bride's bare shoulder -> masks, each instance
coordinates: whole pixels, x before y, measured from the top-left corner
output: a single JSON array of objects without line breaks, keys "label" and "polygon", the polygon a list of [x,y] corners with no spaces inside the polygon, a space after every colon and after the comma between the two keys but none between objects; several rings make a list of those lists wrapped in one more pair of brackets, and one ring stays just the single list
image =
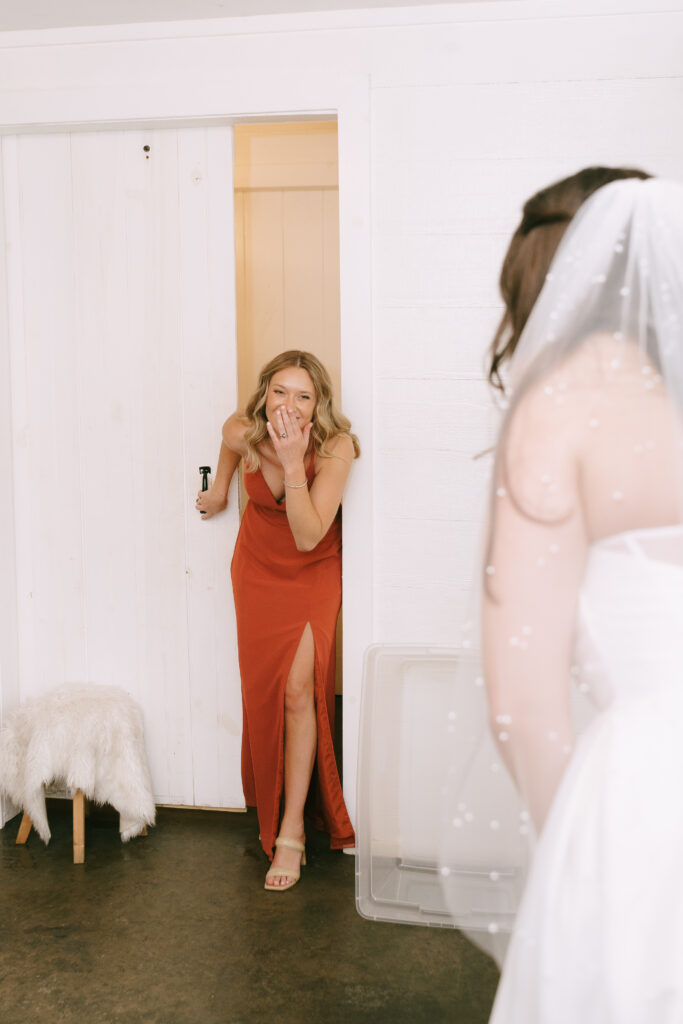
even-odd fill
[{"label": "bride's bare shoulder", "polygon": [[642,391],[644,355],[634,344],[620,337],[605,333],[595,333],[574,347],[560,360],[551,366],[532,368],[515,395],[499,444],[499,463],[513,483],[521,504],[538,514],[561,515],[573,506],[580,468],[591,455],[598,439],[596,428],[601,425],[601,444],[618,428],[623,430],[624,416],[635,416],[637,411],[633,398]]},{"label": "bride's bare shoulder", "polygon": [[551,520],[565,517],[576,505],[577,468],[585,448],[592,413],[601,375],[600,367],[610,357],[598,341],[597,348],[592,345],[582,345],[551,366],[535,365],[513,395],[511,407],[499,439],[498,450],[499,482],[514,493],[518,506],[531,516]]}]

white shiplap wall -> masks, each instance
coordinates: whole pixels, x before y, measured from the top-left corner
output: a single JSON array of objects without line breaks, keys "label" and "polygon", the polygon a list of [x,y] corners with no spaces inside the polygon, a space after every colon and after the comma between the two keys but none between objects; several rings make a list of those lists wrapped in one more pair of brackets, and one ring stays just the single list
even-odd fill
[{"label": "white shiplap wall", "polygon": [[[11,129],[38,123],[228,118],[259,113],[339,111],[343,377],[346,405],[361,433],[366,455],[350,486],[346,520],[347,554],[345,584],[345,774],[350,807],[354,805],[356,732],[362,651],[369,641],[451,643],[472,572],[472,546],[478,520],[481,465],[470,458],[490,441],[494,416],[482,379],[483,354],[499,315],[496,281],[502,254],[524,198],[539,187],[588,163],[634,163],[660,174],[683,177],[683,141],[677,127],[682,95],[683,3],[661,0],[653,12],[647,0],[507,0],[488,3],[236,19],[183,25],[125,26],[0,37],[5,82],[0,84],[2,119]],[[11,656],[3,652],[3,679],[12,675]],[[370,189],[372,217],[366,221],[366,188]],[[4,588],[3,603],[12,604],[11,587]]]},{"label": "white shiplap wall", "polygon": [[[472,454],[490,446],[497,416],[483,376],[484,356],[501,312],[496,287],[501,261],[524,199],[540,187],[591,163],[644,167],[654,173],[683,179],[683,143],[670,129],[672,113],[683,102],[683,77],[636,77],[637,59],[634,53],[633,77],[611,79],[608,51],[600,72],[581,62],[578,49],[574,80],[510,82],[447,82],[406,87],[400,82],[379,87],[373,94],[375,289],[378,508],[376,607],[377,640],[452,644],[460,621],[468,616],[471,578],[479,548],[477,543],[486,460],[473,462]],[[529,38],[541,45],[544,34],[536,27]],[[569,28],[585,34],[590,21]],[[652,51],[645,45],[645,63]]]}]

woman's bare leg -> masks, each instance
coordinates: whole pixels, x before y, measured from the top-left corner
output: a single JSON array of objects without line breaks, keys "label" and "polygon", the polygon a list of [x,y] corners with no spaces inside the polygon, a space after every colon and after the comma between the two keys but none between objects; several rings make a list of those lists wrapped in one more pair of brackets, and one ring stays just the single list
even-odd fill
[{"label": "woman's bare leg", "polygon": [[[307,622],[292,664],[285,691],[284,785],[285,797],[284,809],[279,835],[304,841],[304,806],[308,791],[316,754],[317,738],[317,727],[314,696],[314,641],[311,625]],[[292,869],[294,874],[290,876],[275,876],[268,881],[271,885],[287,885],[298,872],[301,855],[295,851],[281,847],[276,849],[272,866],[285,870]]]}]

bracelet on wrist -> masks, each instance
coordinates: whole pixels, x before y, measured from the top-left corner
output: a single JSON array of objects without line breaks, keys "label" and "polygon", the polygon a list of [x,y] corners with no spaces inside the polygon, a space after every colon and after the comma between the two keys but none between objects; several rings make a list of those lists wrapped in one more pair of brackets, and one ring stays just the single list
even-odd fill
[{"label": "bracelet on wrist", "polygon": [[307,486],[308,482],[307,480],[300,484],[292,484],[286,481],[286,478],[284,481],[285,486],[294,489],[300,489]]}]

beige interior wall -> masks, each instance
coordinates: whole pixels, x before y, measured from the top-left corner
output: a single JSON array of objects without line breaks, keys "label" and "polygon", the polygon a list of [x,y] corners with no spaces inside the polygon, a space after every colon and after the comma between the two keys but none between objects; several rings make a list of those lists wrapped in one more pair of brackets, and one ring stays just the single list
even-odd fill
[{"label": "beige interior wall", "polygon": [[[239,404],[243,409],[254,388],[260,368],[279,352],[299,348],[314,353],[330,372],[337,402],[341,404],[337,126],[335,121],[241,124],[234,129],[235,159],[234,171],[236,259],[236,295]],[[337,693],[341,692],[341,616],[337,640]]]},{"label": "beige interior wall", "polygon": [[330,371],[338,401],[340,397],[339,261],[337,135],[335,121],[243,125],[235,127],[235,206],[239,401],[244,404],[253,390],[260,368],[277,353],[294,348],[312,351]]}]

